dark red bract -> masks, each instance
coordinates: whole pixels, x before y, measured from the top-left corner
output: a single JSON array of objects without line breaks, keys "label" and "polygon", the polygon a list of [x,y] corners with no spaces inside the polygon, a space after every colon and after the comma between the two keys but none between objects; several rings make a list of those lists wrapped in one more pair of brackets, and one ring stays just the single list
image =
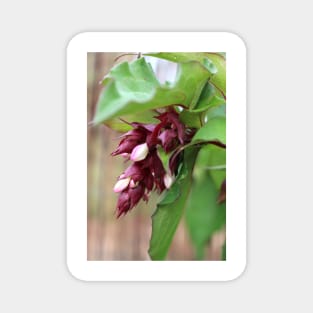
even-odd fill
[{"label": "dark red bract", "polygon": [[[113,190],[120,193],[117,204],[117,218],[124,214],[136,206],[141,199],[148,202],[149,194],[154,188],[159,193],[170,187],[173,181],[172,176],[167,173],[159,156],[157,150],[158,145],[167,153],[171,152],[190,141],[192,137],[193,133],[190,129],[186,129],[185,125],[179,120],[179,116],[177,112],[171,109],[170,111],[157,115],[155,118],[161,121],[157,124],[145,124],[135,122],[130,124],[134,128],[121,136],[121,140],[116,150],[111,153],[112,156],[122,155],[133,162],[120,176]],[[170,161],[170,170],[173,175],[178,165],[178,157]]]}]

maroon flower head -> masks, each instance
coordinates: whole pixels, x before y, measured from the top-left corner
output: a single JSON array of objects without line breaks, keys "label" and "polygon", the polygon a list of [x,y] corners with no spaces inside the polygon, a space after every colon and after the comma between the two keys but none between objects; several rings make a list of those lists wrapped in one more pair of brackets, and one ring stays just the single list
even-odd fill
[{"label": "maroon flower head", "polygon": [[[121,155],[133,162],[120,176],[114,187],[115,192],[120,193],[118,198],[117,207],[117,218],[131,210],[142,199],[147,202],[149,197],[149,193],[154,189],[159,193],[163,192],[165,189],[169,189],[173,182],[173,177],[167,173],[157,152],[158,145],[167,153],[172,152],[182,145],[190,141],[194,133],[186,128],[182,122],[180,122],[178,113],[174,109],[154,117],[160,121],[158,124],[144,124],[135,122],[130,124],[133,129],[121,136],[121,140],[116,150],[111,153],[112,156]],[[174,153],[170,159],[169,165],[172,175],[175,173],[179,162],[180,153]]]},{"label": "maroon flower head", "polygon": [[122,191],[119,196],[117,206],[117,217],[119,217],[123,214],[126,214],[130,209],[130,199],[129,195],[127,191]]},{"label": "maroon flower head", "polygon": [[180,122],[178,113],[172,110],[172,111],[164,113],[155,118],[159,119],[166,129],[172,129],[176,131],[177,135],[178,138],[181,144],[184,144],[185,132],[185,125]]},{"label": "maroon flower head", "polygon": [[139,144],[145,142],[147,134],[147,131],[141,128],[137,128],[132,130],[121,136],[122,138],[117,149],[110,154],[114,156],[124,153],[131,153],[134,148]]},{"label": "maroon flower head", "polygon": [[177,132],[173,129],[166,129],[157,137],[160,139],[162,147],[163,147],[166,153],[170,153],[169,152],[174,150],[179,144],[179,142],[177,136]]}]

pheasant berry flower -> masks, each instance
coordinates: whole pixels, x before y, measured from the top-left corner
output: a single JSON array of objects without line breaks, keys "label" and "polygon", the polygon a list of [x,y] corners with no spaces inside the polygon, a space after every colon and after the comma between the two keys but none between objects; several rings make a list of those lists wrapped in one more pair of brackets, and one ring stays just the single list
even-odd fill
[{"label": "pheasant berry flower", "polygon": [[[118,198],[117,207],[117,218],[126,213],[138,204],[141,199],[147,202],[151,191],[155,190],[159,193],[170,188],[174,180],[173,176],[167,173],[157,151],[158,147],[162,149],[167,153],[173,152],[174,150],[187,143],[191,140],[193,134],[192,130],[186,128],[184,124],[179,119],[178,113],[171,108],[169,111],[154,117],[161,122],[157,124],[146,124],[134,122],[129,124],[134,128],[121,136],[121,140],[116,150],[111,153],[112,156],[120,155],[133,162],[120,176],[113,189],[115,193],[120,193]],[[178,165],[178,159],[175,153],[175,158],[170,159],[170,168],[172,175]]]}]

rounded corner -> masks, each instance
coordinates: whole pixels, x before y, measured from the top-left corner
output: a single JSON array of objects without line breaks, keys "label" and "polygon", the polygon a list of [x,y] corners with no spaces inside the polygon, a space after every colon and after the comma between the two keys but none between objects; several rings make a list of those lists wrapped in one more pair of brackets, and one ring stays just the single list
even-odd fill
[{"label": "rounded corner", "polygon": [[73,35],[68,41],[66,45],[66,50],[68,51],[73,45],[74,47],[76,43],[81,41],[82,38],[86,36],[87,33],[88,35],[88,32],[82,31],[84,32],[80,32]]},{"label": "rounded corner", "polygon": [[234,281],[240,279],[245,272],[246,272],[247,266],[247,262],[245,259],[244,262],[238,266],[238,267],[234,272],[232,276],[228,279],[225,281],[229,282]]},{"label": "rounded corner", "polygon": [[88,282],[88,280],[84,278],[78,273],[77,272],[75,268],[74,270],[72,266],[71,268],[70,262],[67,260],[66,265],[67,272],[68,272],[70,276],[76,280],[78,280],[80,282]]},{"label": "rounded corner", "polygon": [[232,32],[225,32],[226,34],[232,38],[235,42],[239,44],[243,47],[246,52],[247,50],[247,44],[244,38],[240,35],[236,33]]}]

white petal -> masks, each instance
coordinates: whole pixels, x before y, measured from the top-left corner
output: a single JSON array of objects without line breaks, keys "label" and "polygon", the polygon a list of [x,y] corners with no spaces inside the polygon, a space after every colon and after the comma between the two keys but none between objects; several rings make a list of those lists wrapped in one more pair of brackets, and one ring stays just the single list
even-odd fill
[{"label": "white petal", "polygon": [[171,186],[173,182],[173,178],[168,174],[165,174],[164,177],[164,183],[166,188],[169,189]]},{"label": "white petal", "polygon": [[116,192],[118,193],[120,192],[127,188],[129,184],[131,178],[129,177],[127,178],[118,180],[113,189],[115,193]]},{"label": "white petal", "polygon": [[134,180],[131,180],[130,182],[130,186],[131,188],[135,188],[136,186],[136,182],[135,184]]},{"label": "white petal", "polygon": [[145,159],[148,154],[149,150],[147,143],[143,143],[143,144],[138,145],[133,149],[131,154],[130,159],[135,162],[140,161],[144,159]]}]

